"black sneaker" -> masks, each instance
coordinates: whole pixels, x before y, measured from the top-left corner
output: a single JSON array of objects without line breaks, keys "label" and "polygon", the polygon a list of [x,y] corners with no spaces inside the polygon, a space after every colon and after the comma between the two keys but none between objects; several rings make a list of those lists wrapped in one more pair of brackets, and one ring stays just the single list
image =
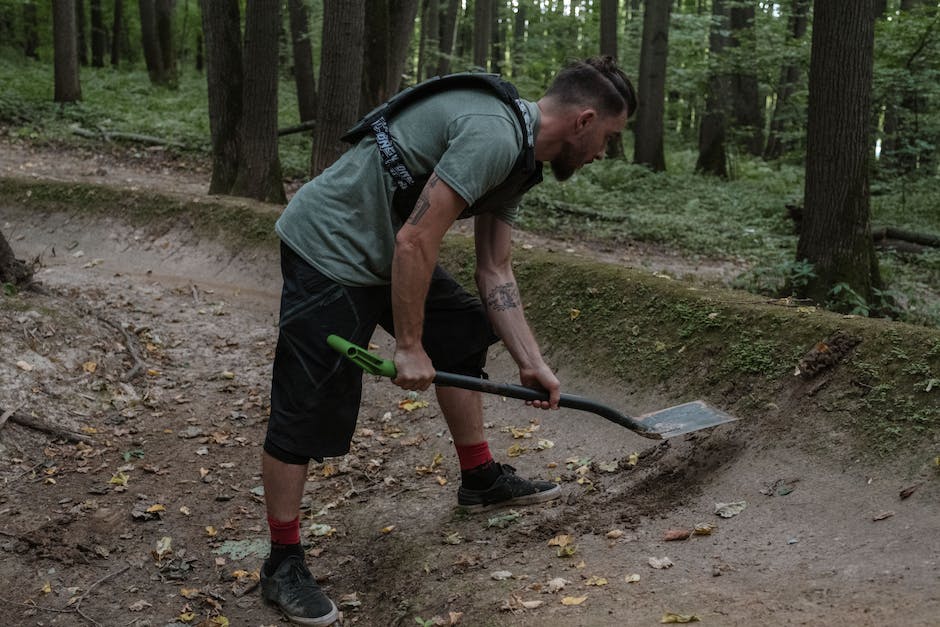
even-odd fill
[{"label": "black sneaker", "polygon": [[513,467],[506,464],[500,464],[502,474],[489,488],[482,490],[472,490],[461,486],[458,491],[458,505],[470,511],[481,511],[498,507],[514,505],[527,505],[539,503],[558,498],[561,492],[560,486],[550,481],[524,479],[516,475]]},{"label": "black sneaker", "polygon": [[272,575],[266,577],[264,568],[261,569],[261,593],[264,600],[278,606],[291,622],[321,627],[333,624],[338,618],[338,611],[335,605],[322,591],[307,567],[302,556],[291,555],[283,561]]}]

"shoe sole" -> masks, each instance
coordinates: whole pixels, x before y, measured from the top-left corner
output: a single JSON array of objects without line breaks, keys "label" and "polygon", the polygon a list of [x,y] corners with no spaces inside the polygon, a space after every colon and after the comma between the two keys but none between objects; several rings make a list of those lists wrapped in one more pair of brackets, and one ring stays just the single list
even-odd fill
[{"label": "shoe sole", "polygon": [[327,627],[337,622],[339,618],[338,610],[335,604],[331,600],[332,607],[331,612],[325,616],[314,618],[295,616],[288,613],[276,602],[265,599],[267,603],[280,610],[283,615],[292,623],[316,627]]},{"label": "shoe sole", "polygon": [[557,485],[551,489],[498,502],[499,503],[467,505],[458,504],[459,507],[468,512],[474,513],[487,511],[512,506],[521,506],[537,504],[556,499],[561,496],[561,486]]}]

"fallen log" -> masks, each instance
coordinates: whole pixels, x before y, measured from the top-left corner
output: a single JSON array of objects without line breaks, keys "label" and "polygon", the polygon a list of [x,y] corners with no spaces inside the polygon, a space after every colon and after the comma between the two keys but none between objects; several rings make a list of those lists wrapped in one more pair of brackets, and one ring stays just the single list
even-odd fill
[{"label": "fallen log", "polygon": [[121,132],[117,131],[109,131],[102,129],[95,131],[73,125],[72,130],[73,134],[92,139],[102,139],[105,141],[110,142],[116,139],[159,146],[169,146],[179,148],[185,148],[184,144],[170,140],[142,134]]},{"label": "fallen log", "polygon": [[316,125],[316,120],[309,120],[311,121],[306,121],[294,126],[278,129],[278,136],[282,136],[301,132],[314,129]]},{"label": "fallen log", "polygon": [[[91,444],[94,440],[84,435],[46,423],[40,420],[15,411],[3,411],[3,414],[9,422],[51,435],[57,438],[61,438],[71,442]],[[4,423],[0,423],[1,429]]]}]

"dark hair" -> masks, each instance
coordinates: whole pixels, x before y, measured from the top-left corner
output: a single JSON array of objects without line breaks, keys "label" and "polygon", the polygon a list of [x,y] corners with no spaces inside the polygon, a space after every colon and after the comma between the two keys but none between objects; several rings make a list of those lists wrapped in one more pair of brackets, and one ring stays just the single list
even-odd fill
[{"label": "dark hair", "polygon": [[611,56],[603,56],[572,62],[560,71],[545,94],[561,101],[589,105],[595,108],[604,115],[618,115],[626,109],[629,117],[637,110],[637,99],[633,85]]}]

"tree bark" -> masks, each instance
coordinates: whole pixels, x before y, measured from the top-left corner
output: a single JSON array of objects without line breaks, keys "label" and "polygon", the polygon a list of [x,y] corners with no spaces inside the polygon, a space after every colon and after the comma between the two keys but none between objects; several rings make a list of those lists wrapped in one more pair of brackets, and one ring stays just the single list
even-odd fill
[{"label": "tree bark", "polygon": [[363,92],[360,101],[360,109],[363,113],[386,100],[398,91],[417,12],[418,0],[366,0],[367,9],[366,14],[364,38]]},{"label": "tree bark", "polygon": [[646,0],[645,5],[638,82],[638,96],[639,104],[634,125],[635,137],[634,163],[647,165],[654,171],[660,172],[666,169],[663,147],[665,84],[668,49],[668,38],[671,3],[654,0]]},{"label": "tree bark", "polygon": [[834,285],[845,283],[867,303],[871,301],[874,288],[881,288],[881,281],[871,235],[868,174],[869,160],[870,106],[873,67],[874,15],[872,2],[847,3],[834,0],[815,2],[809,86],[806,175],[803,225],[797,248],[797,258],[813,264],[815,275],[799,294],[818,302],[826,302]]},{"label": "tree bark", "polygon": [[238,167],[238,129],[242,114],[242,61],[239,4],[238,0],[200,0],[205,45],[209,114],[213,161],[209,194],[228,194],[234,183]]},{"label": "tree bark", "polygon": [[728,14],[723,0],[713,0],[713,19],[709,36],[709,47],[712,65],[706,94],[705,111],[700,124],[699,141],[699,155],[695,168],[697,172],[711,174],[724,178],[728,176],[726,151],[725,147],[727,118],[727,103],[731,95],[731,80],[722,68],[718,67],[718,61],[723,55],[728,43]]},{"label": "tree bark", "polygon": [[614,59],[618,59],[618,43],[617,39],[619,16],[619,0],[600,0],[600,54],[610,56]]},{"label": "tree bark", "polygon": [[419,64],[418,82],[434,75],[440,62],[441,30],[441,11],[442,7],[441,0],[428,0],[422,24],[423,34],[422,38],[423,48],[423,54]]},{"label": "tree bark", "polygon": [[91,0],[90,4],[91,12],[91,61],[93,67],[103,67],[105,50],[107,43],[107,34],[104,26],[102,5],[101,0]]},{"label": "tree bark", "polygon": [[141,28],[141,39],[146,65],[151,83],[155,85],[161,85],[165,83],[165,71],[158,33],[156,5],[157,0],[138,0]]},{"label": "tree bark", "polygon": [[315,131],[311,159],[311,176],[316,176],[335,161],[349,147],[340,140],[341,136],[357,119],[361,89],[359,78],[362,73],[364,23],[365,19],[365,0],[324,0],[324,17],[322,41],[322,55],[320,71],[320,94],[317,117],[318,124]]},{"label": "tree bark", "polygon": [[526,33],[527,5],[524,0],[519,2],[516,13],[513,30],[512,71],[513,77],[522,75],[525,61],[525,54],[524,50]]},{"label": "tree bark", "polygon": [[77,44],[76,19],[76,13],[74,0],[53,0],[54,73],[54,102],[75,102],[81,100],[81,91],[79,75],[79,64]]},{"label": "tree bark", "polygon": [[27,283],[31,280],[33,273],[31,268],[27,264],[20,260],[16,259],[14,252],[5,237],[2,231],[0,231],[0,284],[5,283],[10,283],[16,285],[21,285]]},{"label": "tree bark", "polygon": [[301,122],[312,121],[316,116],[316,86],[313,63],[309,17],[306,5],[304,0],[288,0],[289,18],[291,35],[293,59],[293,70],[298,102],[299,113]]},{"label": "tree bark", "polygon": [[[797,113],[790,105],[790,98],[802,80],[802,72],[798,63],[792,62],[782,66],[777,93],[776,102],[767,143],[764,152],[764,158],[770,160],[779,158],[787,151],[793,149],[793,142],[786,139],[785,135],[789,127],[798,123]],[[810,0],[792,0],[791,13],[789,20],[789,32],[791,40],[795,42],[802,40],[807,30]]]},{"label": "tree bark", "polygon": [[498,74],[503,74],[505,50],[505,38],[500,17],[502,2],[499,0],[491,0],[491,7],[490,11],[491,15],[491,72]]}]

